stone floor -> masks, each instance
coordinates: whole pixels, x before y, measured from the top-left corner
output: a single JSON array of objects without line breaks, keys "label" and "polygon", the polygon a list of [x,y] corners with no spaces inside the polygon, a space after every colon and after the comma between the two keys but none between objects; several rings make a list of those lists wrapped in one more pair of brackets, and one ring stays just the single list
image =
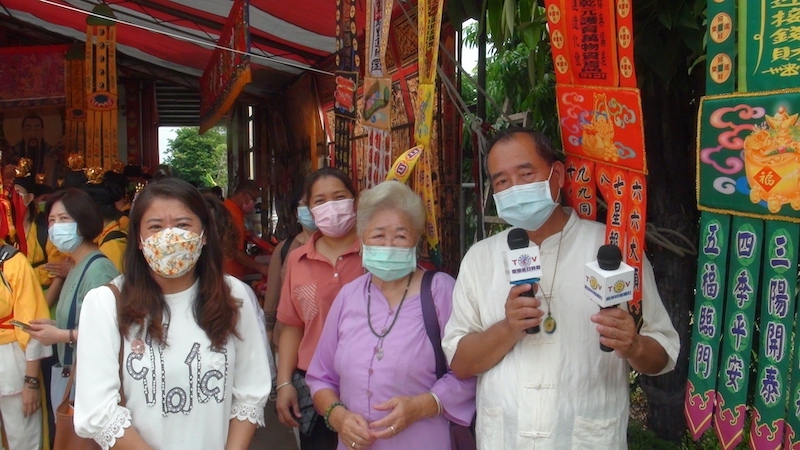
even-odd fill
[{"label": "stone floor", "polygon": [[295,438],[291,429],[279,423],[275,411],[275,402],[268,402],[265,411],[265,421],[266,427],[258,428],[250,446],[250,450],[297,450]]}]

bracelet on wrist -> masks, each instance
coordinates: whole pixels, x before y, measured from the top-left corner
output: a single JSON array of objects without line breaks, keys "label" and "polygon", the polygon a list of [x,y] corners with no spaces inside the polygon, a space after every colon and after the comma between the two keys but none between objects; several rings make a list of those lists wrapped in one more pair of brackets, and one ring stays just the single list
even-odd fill
[{"label": "bracelet on wrist", "polygon": [[435,401],[437,405],[437,410],[436,417],[440,416],[443,412],[443,408],[441,402],[439,398],[434,392],[431,391],[427,392],[432,396]]},{"label": "bracelet on wrist", "polygon": [[28,376],[24,376],[24,385],[29,388],[32,389],[38,390],[40,387],[39,379],[35,377]]},{"label": "bracelet on wrist", "polygon": [[336,401],[331,404],[326,410],[324,416],[324,421],[327,428],[333,432],[337,432],[330,423],[329,419],[332,412],[338,405],[346,409],[346,406],[340,401]]},{"label": "bracelet on wrist", "polygon": [[282,383],[276,386],[275,391],[276,392],[282,388],[292,384],[291,380],[286,382]]}]

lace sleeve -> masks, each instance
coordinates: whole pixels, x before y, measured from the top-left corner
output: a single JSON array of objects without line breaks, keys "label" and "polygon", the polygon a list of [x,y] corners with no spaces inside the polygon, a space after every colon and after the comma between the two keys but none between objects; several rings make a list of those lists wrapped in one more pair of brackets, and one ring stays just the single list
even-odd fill
[{"label": "lace sleeve", "polygon": [[131,426],[131,415],[129,409],[122,407],[118,407],[111,418],[103,429],[95,435],[93,439],[103,450],[107,450],[116,444],[116,439],[121,438],[124,434],[124,430]]},{"label": "lace sleeve", "polygon": [[264,409],[265,408],[243,403],[236,403],[232,405],[231,415],[231,419],[235,418],[241,421],[245,421],[246,420],[260,427],[265,426]]}]

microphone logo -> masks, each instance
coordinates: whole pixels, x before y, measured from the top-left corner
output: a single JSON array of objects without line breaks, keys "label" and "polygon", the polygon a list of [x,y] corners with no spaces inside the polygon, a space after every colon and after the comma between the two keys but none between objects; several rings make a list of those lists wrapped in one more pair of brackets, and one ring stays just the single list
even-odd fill
[{"label": "microphone logo", "polygon": [[598,290],[602,287],[598,281],[593,275],[591,278],[590,276],[589,283],[590,287],[594,290]]},{"label": "microphone logo", "polygon": [[625,281],[619,280],[614,284],[613,288],[615,293],[620,293],[625,289],[626,285]]},{"label": "microphone logo", "polygon": [[533,259],[530,255],[524,254],[518,258],[518,262],[521,267],[530,267],[533,263]]}]

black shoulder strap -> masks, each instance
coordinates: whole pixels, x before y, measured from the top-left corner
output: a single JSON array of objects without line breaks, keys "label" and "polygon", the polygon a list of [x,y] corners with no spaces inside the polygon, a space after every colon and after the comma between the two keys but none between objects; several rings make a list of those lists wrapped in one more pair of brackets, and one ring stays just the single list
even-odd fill
[{"label": "black shoulder strap", "polygon": [[101,245],[105,244],[107,242],[112,240],[123,239],[127,239],[127,234],[124,232],[120,230],[113,230],[108,233],[102,240],[100,244]]},{"label": "black shoulder strap", "polygon": [[282,264],[284,263],[289,252],[292,244],[295,238],[295,236],[291,236],[285,241],[280,253],[281,263]]},{"label": "black shoulder strap", "polygon": [[420,291],[421,304],[426,333],[433,347],[436,363],[436,369],[437,379],[442,377],[447,371],[447,365],[445,356],[441,347],[441,332],[436,314],[432,291],[432,280],[437,271],[427,271],[423,273]]},{"label": "black shoulder strap", "polygon": [[39,213],[41,214],[37,214],[36,220],[37,226],[37,240],[42,250],[44,257],[43,262],[37,264],[37,266],[48,262],[47,244],[48,236],[48,227],[47,218],[44,213]]}]

